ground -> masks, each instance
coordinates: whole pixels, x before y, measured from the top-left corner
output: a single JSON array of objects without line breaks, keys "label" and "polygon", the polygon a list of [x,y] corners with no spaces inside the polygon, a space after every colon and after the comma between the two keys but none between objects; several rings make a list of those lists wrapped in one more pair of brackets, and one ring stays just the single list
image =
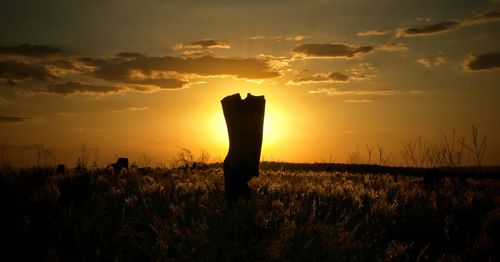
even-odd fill
[{"label": "ground", "polygon": [[1,224],[4,247],[3,255],[13,255],[21,260],[76,261],[257,261],[269,260],[273,261],[404,260],[497,260],[500,256],[500,182],[495,179],[456,179],[449,177],[434,185],[422,184],[422,178],[400,175],[343,173],[331,171],[263,171],[249,183],[254,190],[252,198],[247,202],[241,201],[228,210],[224,197],[223,172],[219,167],[201,170],[181,170],[151,169],[116,172],[111,170],[75,171],[57,174],[49,169],[2,170],[0,177]]}]

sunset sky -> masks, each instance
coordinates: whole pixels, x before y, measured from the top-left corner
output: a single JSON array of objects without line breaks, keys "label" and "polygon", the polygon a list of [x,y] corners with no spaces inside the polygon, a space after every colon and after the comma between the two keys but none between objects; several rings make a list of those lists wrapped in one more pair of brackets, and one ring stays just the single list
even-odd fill
[{"label": "sunset sky", "polygon": [[188,148],[196,155],[203,149],[210,152],[212,161],[222,161],[227,151],[227,135],[220,102],[223,97],[239,92],[244,97],[249,93],[266,96],[266,114],[262,160],[305,162],[333,161],[346,163],[348,154],[358,149],[364,153],[366,146],[379,144],[392,154],[392,161],[399,164],[402,145],[410,138],[421,137],[430,143],[438,142],[443,133],[450,135],[454,128],[458,137],[466,137],[469,142],[472,124],[489,137],[484,163],[500,165],[500,0],[452,0],[420,1],[375,0],[239,1],[108,0],[104,1],[16,0],[1,2],[0,10],[0,139],[4,144],[8,161],[17,165],[28,165],[37,160],[33,144],[42,144],[53,151],[56,163],[75,164],[80,145],[86,145],[90,159],[95,159],[99,150],[99,165],[106,165],[118,156],[128,156],[132,162],[140,161],[144,152],[158,162],[168,163],[183,148]]}]

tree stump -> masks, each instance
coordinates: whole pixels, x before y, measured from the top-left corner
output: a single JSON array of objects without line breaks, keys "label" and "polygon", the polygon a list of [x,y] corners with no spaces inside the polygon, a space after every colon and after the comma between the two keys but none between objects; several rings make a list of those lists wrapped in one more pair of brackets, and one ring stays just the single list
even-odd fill
[{"label": "tree stump", "polygon": [[235,202],[239,198],[248,199],[250,196],[250,189],[247,182],[253,177],[259,175],[259,164],[262,144],[265,106],[265,100],[264,96],[253,96],[249,93],[246,98],[242,100],[239,94],[230,95],[221,100],[223,110],[228,132],[229,140],[229,149],[223,165],[224,171],[226,200],[230,202]]}]

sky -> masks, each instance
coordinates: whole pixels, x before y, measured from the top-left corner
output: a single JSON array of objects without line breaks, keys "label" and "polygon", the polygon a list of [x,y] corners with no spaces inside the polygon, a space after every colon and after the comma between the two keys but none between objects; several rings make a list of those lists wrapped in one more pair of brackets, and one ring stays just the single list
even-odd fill
[{"label": "sky", "polygon": [[354,151],[366,156],[367,147],[381,147],[392,164],[402,164],[401,151],[407,141],[420,137],[427,143],[441,143],[444,134],[451,139],[453,132],[470,145],[472,125],[488,136],[484,164],[500,165],[500,0],[447,0],[425,1],[370,0],[238,1],[97,0],[81,1],[54,0],[40,1],[15,0],[0,3],[0,139],[3,150],[2,159],[12,164],[28,166],[40,161],[38,148],[49,150],[52,163],[75,164],[84,144],[87,160],[103,166],[120,156],[129,157],[133,163],[149,160],[157,164],[171,165],[180,151],[186,147],[197,157],[202,150],[210,153],[211,161],[222,161],[227,153],[228,139],[220,101],[223,97],[236,93],[266,96],[266,107],[262,160],[302,162],[348,162]]}]

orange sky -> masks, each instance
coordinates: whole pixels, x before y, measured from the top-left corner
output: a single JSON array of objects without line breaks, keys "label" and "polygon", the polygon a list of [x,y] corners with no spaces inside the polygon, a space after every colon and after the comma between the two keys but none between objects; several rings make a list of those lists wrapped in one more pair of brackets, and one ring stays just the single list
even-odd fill
[{"label": "orange sky", "polygon": [[401,147],[410,138],[421,137],[429,143],[438,143],[442,136],[456,130],[457,138],[465,137],[469,143],[472,124],[489,137],[484,163],[500,165],[500,97],[499,2],[495,1],[404,1],[389,0],[377,1],[312,0],[305,1],[256,1],[249,4],[220,1],[146,1],[106,1],[78,3],[63,1],[19,1],[3,4],[0,14],[0,82],[0,140],[3,144],[5,160],[16,165],[33,165],[36,161],[35,144],[42,144],[53,152],[54,163],[75,164],[81,144],[86,145],[89,161],[97,160],[103,166],[119,156],[129,156],[132,162],[143,161],[145,153],[158,164],[170,165],[181,148],[188,148],[197,156],[201,149],[210,151],[212,161],[222,161],[227,151],[226,131],[220,101],[224,96],[239,92],[244,97],[249,93],[266,96],[266,115],[262,159],[300,162],[349,161],[349,154],[358,150],[365,156],[367,146],[381,145],[391,157],[391,164],[401,164]]}]

